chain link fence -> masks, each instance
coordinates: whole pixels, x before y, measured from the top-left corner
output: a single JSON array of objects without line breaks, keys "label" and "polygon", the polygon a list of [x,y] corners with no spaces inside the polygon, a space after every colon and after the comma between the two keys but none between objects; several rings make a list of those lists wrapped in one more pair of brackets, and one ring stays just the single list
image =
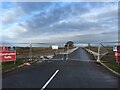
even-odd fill
[{"label": "chain link fence", "polygon": [[[103,61],[111,61],[116,62],[116,58],[114,53],[116,52],[112,49],[119,44],[117,43],[119,42],[102,42],[104,43],[100,43],[100,49],[99,54],[100,52],[101,58],[99,58]],[[103,53],[103,51],[104,51],[104,52]]]},{"label": "chain link fence", "polygon": [[12,61],[2,62],[2,70],[3,72],[9,69],[9,68],[16,67],[20,65],[29,65],[35,62],[40,62],[44,60],[49,60],[53,59],[51,60],[55,59],[55,60],[57,59],[62,60],[63,56],[64,52],[65,54],[64,45],[58,45],[59,48],[55,50],[52,49],[52,45],[56,45],[55,44],[39,43],[3,43],[2,46],[7,46],[8,48],[11,47],[15,47],[16,55],[16,61]]},{"label": "chain link fence", "polygon": [[52,45],[53,45],[55,44],[40,43],[15,43],[7,44],[5,43],[1,46],[15,47],[16,52],[17,60],[27,61],[36,60],[42,58],[42,57],[47,59],[48,57],[50,59],[51,58],[55,55],[60,54],[65,52],[64,47],[64,45],[59,45],[59,46],[58,50],[54,50],[52,49]]},{"label": "chain link fence", "polygon": [[96,44],[92,44],[84,48],[88,51],[88,52],[92,54],[97,62],[100,62],[106,65],[110,68],[118,73],[120,73],[120,67],[119,62],[116,61],[115,51],[113,50],[115,46],[120,45],[119,42],[103,42]]}]

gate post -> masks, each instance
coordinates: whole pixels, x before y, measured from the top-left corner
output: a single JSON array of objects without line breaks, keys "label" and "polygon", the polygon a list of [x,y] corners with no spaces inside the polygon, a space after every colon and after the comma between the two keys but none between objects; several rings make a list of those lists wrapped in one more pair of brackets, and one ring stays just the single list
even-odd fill
[{"label": "gate post", "polygon": [[98,49],[98,53],[97,62],[100,62],[100,48],[101,48],[99,44]]}]

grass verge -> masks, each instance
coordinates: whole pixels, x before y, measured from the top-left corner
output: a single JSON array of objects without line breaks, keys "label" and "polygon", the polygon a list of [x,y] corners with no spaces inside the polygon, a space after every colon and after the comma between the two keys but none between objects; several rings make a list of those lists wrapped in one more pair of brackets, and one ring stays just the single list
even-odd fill
[{"label": "grass verge", "polygon": [[104,62],[105,66],[106,65],[110,68],[116,72],[120,74],[120,63],[118,64],[117,62],[109,61],[108,62]]},{"label": "grass verge", "polygon": [[15,63],[13,61],[9,62],[3,62],[2,65],[2,72],[4,72],[10,69],[15,68],[20,65],[23,64],[23,61],[19,60],[16,60]]}]

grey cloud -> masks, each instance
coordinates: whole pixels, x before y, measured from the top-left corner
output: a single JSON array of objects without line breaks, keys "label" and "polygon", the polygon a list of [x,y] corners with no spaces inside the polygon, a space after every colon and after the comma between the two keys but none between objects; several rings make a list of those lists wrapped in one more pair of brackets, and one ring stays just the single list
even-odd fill
[{"label": "grey cloud", "polygon": [[63,29],[61,28],[66,29],[72,29],[85,30],[89,30],[94,27],[95,28],[97,28],[101,26],[99,23],[95,22],[84,22],[84,19],[83,21],[77,22],[71,22],[67,23],[65,22],[61,24],[56,25],[55,27],[58,28],[60,28]]},{"label": "grey cloud", "polygon": [[[17,7],[13,9],[9,9],[6,11],[5,12],[2,17],[2,23],[5,24],[10,24],[15,22],[20,18],[21,18],[22,15],[23,17],[24,13],[21,9],[22,8]],[[3,10],[4,12],[4,9]],[[18,14],[18,12],[19,12],[19,13]]]},{"label": "grey cloud", "polygon": [[[64,43],[70,40],[74,41],[76,43],[96,43],[109,41],[113,41],[117,39],[117,37],[115,36],[112,37],[109,35],[95,34],[89,34],[87,35],[81,35],[66,37],[62,38],[58,37],[57,39],[57,37],[53,40],[55,41],[52,41],[53,42],[57,42],[57,43],[61,42],[62,43],[63,42]],[[51,42],[51,41],[47,40],[49,42]]]},{"label": "grey cloud", "polygon": [[89,9],[87,8],[73,5],[69,5],[69,4],[63,7],[60,6],[58,2],[58,7],[56,4],[56,7],[48,12],[43,12],[33,16],[34,17],[30,18],[32,19],[27,21],[29,26],[31,26],[31,28],[43,27],[59,21],[62,19],[65,19],[69,17],[74,17],[74,15],[83,14],[84,13],[88,13]]},{"label": "grey cloud", "polygon": [[[40,42],[46,42],[51,43],[49,42],[64,43],[68,41],[68,40],[72,40],[75,42],[99,42],[107,40],[107,41],[112,40],[116,40],[117,38],[117,36],[110,36],[114,33],[113,32],[109,32],[110,29],[110,31],[114,29],[116,31],[117,31],[117,27],[116,22],[117,24],[117,18],[116,11],[114,11],[114,10],[102,13],[99,13],[99,15],[93,19],[94,18],[83,18],[80,16],[87,14],[89,14],[92,8],[86,6],[79,3],[69,4],[61,5],[63,4],[57,3],[19,3],[19,4],[22,8],[26,14],[30,14],[35,12],[36,11],[40,12],[32,16],[33,17],[23,23],[19,24],[19,26],[27,29],[28,31],[29,32],[25,32],[17,36],[19,37],[15,38],[19,40],[22,36],[23,41]],[[71,35],[66,35],[69,33],[71,33]],[[59,35],[64,35],[64,37],[63,37]],[[99,5],[95,8],[99,7],[100,3]],[[82,33],[84,30],[84,34]],[[114,32],[115,35],[116,33],[117,32]],[[95,4],[90,4],[92,5],[96,4],[94,3]],[[59,22],[62,21],[63,19],[63,22]],[[92,34],[95,33],[97,34]],[[66,23],[65,21],[66,19]],[[106,32],[107,30],[108,32]],[[91,21],[92,20],[94,21]],[[101,32],[103,33],[100,33]],[[54,37],[51,37],[52,36]]]},{"label": "grey cloud", "polygon": [[33,16],[33,18],[27,22],[29,23],[27,24],[31,24],[29,25],[34,28],[47,26],[48,25],[57,21],[60,19],[60,15],[51,14],[45,13],[40,13],[40,14]]},{"label": "grey cloud", "polygon": [[33,12],[34,11],[40,10],[44,10],[49,7],[49,5],[52,3],[48,2],[18,2],[17,5],[21,7],[24,11],[24,12],[29,13]]},{"label": "grey cloud", "polygon": [[67,39],[72,40],[76,42],[83,43],[87,43],[85,42],[90,43],[88,42],[93,43],[97,42],[95,43],[100,42],[109,41],[113,41],[117,39],[117,36],[112,36],[111,38],[111,34],[105,34],[107,35],[101,34],[88,34],[84,35],[79,35],[67,38],[66,41]]}]

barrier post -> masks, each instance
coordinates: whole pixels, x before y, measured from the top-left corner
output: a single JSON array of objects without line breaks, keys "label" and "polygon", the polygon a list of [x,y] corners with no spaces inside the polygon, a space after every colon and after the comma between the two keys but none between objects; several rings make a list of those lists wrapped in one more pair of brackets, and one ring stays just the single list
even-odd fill
[{"label": "barrier post", "polygon": [[100,44],[98,47],[98,55],[97,62],[100,62]]}]

